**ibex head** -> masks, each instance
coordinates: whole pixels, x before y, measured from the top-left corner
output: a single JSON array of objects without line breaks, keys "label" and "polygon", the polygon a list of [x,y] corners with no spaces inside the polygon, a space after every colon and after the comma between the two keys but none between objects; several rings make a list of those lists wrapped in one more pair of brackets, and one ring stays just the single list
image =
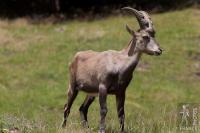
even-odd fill
[{"label": "ibex head", "polygon": [[150,55],[160,55],[162,53],[162,49],[160,48],[158,43],[156,42],[155,37],[155,32],[152,21],[150,17],[147,13],[143,11],[139,11],[135,9],[128,7],[124,7],[123,10],[127,10],[134,14],[137,19],[140,26],[140,28],[137,33],[133,30],[127,25],[126,26],[127,31],[133,36],[133,39],[136,43],[136,47],[135,45],[136,50],[138,50],[142,52],[146,53]]}]

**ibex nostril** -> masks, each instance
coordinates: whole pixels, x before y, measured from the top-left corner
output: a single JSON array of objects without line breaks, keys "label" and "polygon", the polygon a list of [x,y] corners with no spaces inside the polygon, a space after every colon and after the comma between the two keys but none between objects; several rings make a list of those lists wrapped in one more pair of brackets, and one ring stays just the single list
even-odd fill
[{"label": "ibex nostril", "polygon": [[162,53],[162,51],[155,51],[155,55],[161,55]]},{"label": "ibex nostril", "polygon": [[164,51],[162,48],[159,48],[159,49],[161,52]]}]

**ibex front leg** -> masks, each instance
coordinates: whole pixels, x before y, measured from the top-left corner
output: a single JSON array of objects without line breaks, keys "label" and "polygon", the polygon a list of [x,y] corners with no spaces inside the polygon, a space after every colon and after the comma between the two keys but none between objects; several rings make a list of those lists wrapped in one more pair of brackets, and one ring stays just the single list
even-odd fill
[{"label": "ibex front leg", "polygon": [[106,101],[107,97],[107,89],[105,85],[104,84],[100,84],[99,87],[99,96],[100,110],[101,119],[100,120],[100,126],[99,133],[105,133],[105,126],[106,128],[105,123],[105,119],[107,112],[107,105]]},{"label": "ibex front leg", "polygon": [[116,100],[117,106],[118,116],[120,124],[120,132],[123,133],[124,131],[124,121],[125,117],[124,108],[125,96],[125,92],[121,93],[117,95],[116,96]]}]

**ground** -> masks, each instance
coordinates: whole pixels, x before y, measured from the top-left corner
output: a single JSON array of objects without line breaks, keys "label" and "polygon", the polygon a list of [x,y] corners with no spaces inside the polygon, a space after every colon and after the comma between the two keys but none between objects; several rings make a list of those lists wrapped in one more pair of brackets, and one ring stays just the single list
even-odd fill
[{"label": "ground", "polygon": [[[66,95],[68,83],[68,65],[76,52],[90,49],[100,51],[111,49],[118,50],[125,48],[131,38],[125,29],[125,24],[128,24],[136,30],[139,28],[135,18],[131,16],[122,16],[112,16],[99,20],[90,21],[72,20],[57,24],[45,23],[34,24],[24,18],[15,19],[15,20],[0,19],[0,130],[5,131],[14,128],[23,132],[42,132],[46,133],[65,132],[70,133],[97,132],[99,120],[99,106],[97,98],[89,110],[88,116],[90,129],[85,129],[80,126],[80,118],[78,109],[85,97],[85,93],[80,93],[74,103],[68,121],[66,129],[60,129],[63,118],[63,107],[66,100]],[[181,103],[198,103],[200,100],[200,42],[200,11],[196,9],[186,9],[184,10],[152,15],[152,19],[155,25],[157,41],[164,50],[163,55],[158,57],[143,55],[138,68],[134,73],[134,77],[127,90],[125,109],[126,115],[125,128],[128,133],[153,133],[178,132],[177,128],[177,106]],[[108,112],[106,120],[108,133],[114,133],[118,131],[119,125],[117,116],[114,96],[109,96],[108,101]]]}]

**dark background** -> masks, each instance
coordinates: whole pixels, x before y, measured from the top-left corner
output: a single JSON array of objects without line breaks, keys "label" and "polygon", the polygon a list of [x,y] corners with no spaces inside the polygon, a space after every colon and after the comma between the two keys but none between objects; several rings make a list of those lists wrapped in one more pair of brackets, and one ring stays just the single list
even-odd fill
[{"label": "dark background", "polygon": [[65,16],[71,17],[79,15],[88,15],[105,14],[109,14],[114,12],[120,9],[121,7],[126,6],[130,6],[138,9],[149,10],[156,12],[160,12],[178,9],[181,9],[189,6],[198,5],[200,2],[200,0],[0,0],[0,16],[13,17],[25,16],[40,15],[48,15],[46,16],[53,14],[62,14]]}]

